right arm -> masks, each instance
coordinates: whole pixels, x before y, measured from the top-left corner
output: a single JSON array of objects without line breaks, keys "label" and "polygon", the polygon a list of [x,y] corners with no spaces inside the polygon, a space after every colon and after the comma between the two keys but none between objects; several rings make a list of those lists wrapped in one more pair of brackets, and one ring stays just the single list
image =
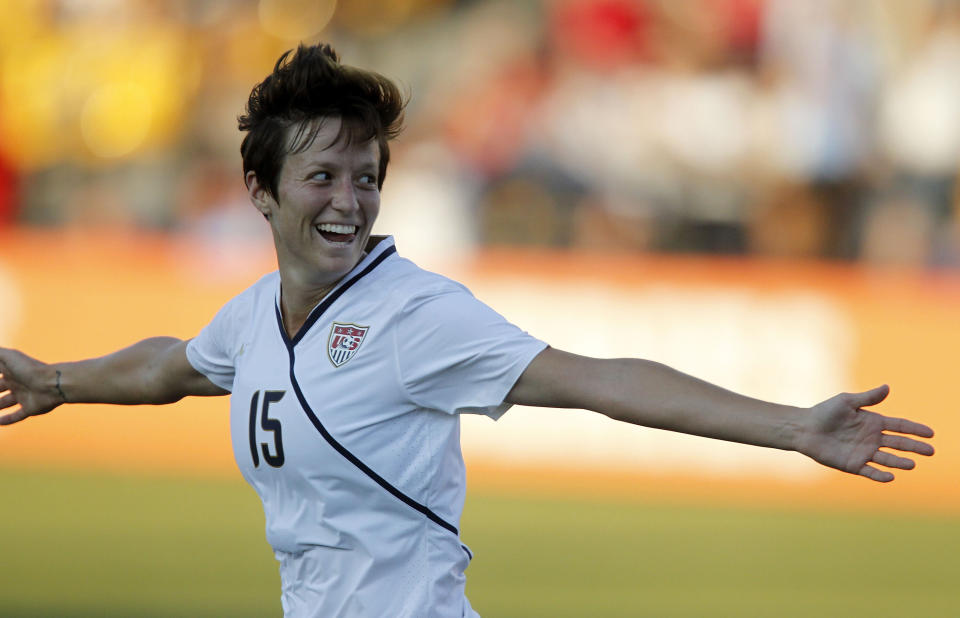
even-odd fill
[{"label": "right arm", "polygon": [[0,348],[0,394],[0,411],[20,404],[13,412],[0,417],[0,425],[8,425],[35,415],[45,414],[63,403],[105,403],[127,405],[172,403],[188,395],[206,396],[225,395],[227,391],[214,384],[190,364],[186,355],[186,341],[171,337],[153,337],[103,357],[81,361],[50,364],[41,362],[15,350]]}]

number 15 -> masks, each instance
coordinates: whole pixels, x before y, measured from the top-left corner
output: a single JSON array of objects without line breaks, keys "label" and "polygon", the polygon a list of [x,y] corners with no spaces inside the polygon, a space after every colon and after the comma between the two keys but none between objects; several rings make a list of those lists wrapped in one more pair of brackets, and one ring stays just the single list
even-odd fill
[{"label": "number 15", "polygon": [[[279,401],[285,396],[285,391],[269,391],[264,391],[262,409],[260,416],[260,425],[262,429],[273,434],[273,454],[267,442],[261,442],[259,446],[265,460],[271,467],[280,468],[285,462],[282,438],[282,429],[280,421],[269,417],[268,410],[270,405]],[[256,429],[260,391],[255,391],[251,399],[249,421],[249,444],[254,467],[259,467],[260,459],[256,441]]]}]

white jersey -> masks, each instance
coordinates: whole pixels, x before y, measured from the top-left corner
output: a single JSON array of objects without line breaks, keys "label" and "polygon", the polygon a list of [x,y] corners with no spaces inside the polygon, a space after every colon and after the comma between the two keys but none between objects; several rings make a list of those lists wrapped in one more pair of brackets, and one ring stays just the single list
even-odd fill
[{"label": "white jersey", "polygon": [[292,339],[285,333],[279,311],[280,279],[275,271],[230,301],[187,347],[188,361],[215,384],[231,391],[231,433],[235,457],[242,474],[263,500],[268,543],[281,555],[307,552],[320,569],[301,583],[318,604],[311,616],[474,616],[464,594],[464,571],[473,555],[459,540],[459,523],[465,495],[465,469],[460,450],[458,413],[483,413],[497,419],[509,406],[503,400],[531,360],[546,347],[477,300],[462,285],[421,269],[397,255],[392,238],[372,239],[368,254],[315,309]]}]

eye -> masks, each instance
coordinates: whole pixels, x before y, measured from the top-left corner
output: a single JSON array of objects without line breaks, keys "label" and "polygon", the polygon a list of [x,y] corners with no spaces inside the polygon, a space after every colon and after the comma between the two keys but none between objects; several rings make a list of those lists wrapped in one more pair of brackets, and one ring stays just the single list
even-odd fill
[{"label": "eye", "polygon": [[324,171],[319,171],[314,173],[311,177],[312,180],[323,181],[328,181],[332,179],[331,173]]},{"label": "eye", "polygon": [[360,176],[359,181],[362,184],[367,185],[371,185],[375,186],[377,183],[377,179],[375,175],[371,174],[364,174]]}]

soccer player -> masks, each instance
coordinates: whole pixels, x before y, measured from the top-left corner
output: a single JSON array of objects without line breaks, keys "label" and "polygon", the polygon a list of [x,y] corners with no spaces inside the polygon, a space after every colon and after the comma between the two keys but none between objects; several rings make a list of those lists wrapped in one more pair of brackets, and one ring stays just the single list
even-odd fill
[{"label": "soccer player", "polygon": [[0,419],[3,426],[49,412],[64,403],[163,404],[189,396],[231,395],[230,420],[233,447],[240,471],[263,499],[267,538],[280,564],[283,609],[286,617],[476,616],[464,594],[464,572],[473,555],[459,539],[458,528],[465,492],[465,472],[459,444],[459,413],[501,416],[512,404],[589,409],[629,423],[803,453],[824,465],[881,482],[894,479],[888,468],[908,470],[915,462],[881,448],[931,456],[933,447],[908,435],[930,438],[933,430],[921,424],[864,410],[886,398],[888,387],[835,396],[807,410],[743,397],[646,359],[593,359],[554,349],[512,325],[455,282],[423,270],[401,256],[392,238],[371,236],[389,160],[389,141],[400,131],[404,101],[395,85],[381,75],[342,65],[331,47],[319,44],[282,55],[271,74],[253,89],[239,127],[247,132],[241,148],[245,181],[251,202],[267,220],[273,234],[279,267],[230,301],[193,340],[153,337],[102,358],[48,365],[15,350],[0,349],[0,409],[14,408]]}]

